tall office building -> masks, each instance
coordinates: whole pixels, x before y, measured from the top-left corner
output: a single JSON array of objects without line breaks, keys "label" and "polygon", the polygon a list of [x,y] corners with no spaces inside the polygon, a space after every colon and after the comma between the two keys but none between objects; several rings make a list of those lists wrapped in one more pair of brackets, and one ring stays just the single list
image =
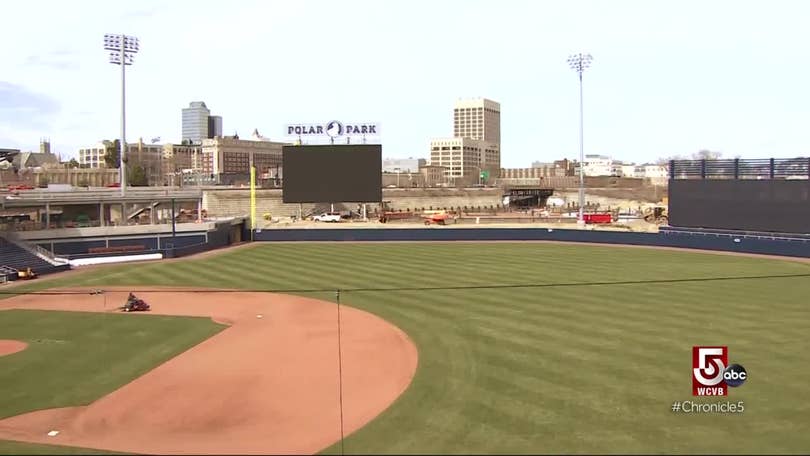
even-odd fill
[{"label": "tall office building", "polygon": [[182,140],[196,144],[201,143],[203,139],[208,138],[210,112],[205,103],[201,102],[191,102],[189,107],[182,110]]},{"label": "tall office building", "polygon": [[211,139],[217,137],[223,137],[222,116],[209,116],[208,121],[208,134],[207,138]]},{"label": "tall office building", "polygon": [[490,179],[498,177],[501,169],[500,148],[500,104],[489,99],[480,98],[468,100],[459,100],[455,102],[453,118],[453,138],[436,138],[431,141],[431,164],[445,167],[445,176],[451,180],[464,179],[467,183],[482,182],[479,176],[485,171]]},{"label": "tall office building", "polygon": [[222,136],[222,116],[211,116],[210,111],[204,102],[199,101],[190,103],[189,107],[182,110],[182,138],[183,142],[189,141],[193,144],[201,144],[203,139],[210,139],[218,136]]},{"label": "tall office building", "polygon": [[496,102],[483,98],[467,100],[459,100],[455,103],[454,114],[454,137],[462,137],[486,141],[500,146],[500,104]]}]

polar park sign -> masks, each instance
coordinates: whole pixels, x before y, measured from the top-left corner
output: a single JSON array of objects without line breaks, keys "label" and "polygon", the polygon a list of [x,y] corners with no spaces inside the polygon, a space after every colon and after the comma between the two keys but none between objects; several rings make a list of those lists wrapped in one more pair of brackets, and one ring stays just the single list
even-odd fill
[{"label": "polar park sign", "polygon": [[345,123],[334,120],[329,122],[321,124],[288,124],[285,128],[285,135],[295,137],[328,137],[333,139],[337,139],[343,137],[375,137],[380,135],[380,128],[378,123]]}]

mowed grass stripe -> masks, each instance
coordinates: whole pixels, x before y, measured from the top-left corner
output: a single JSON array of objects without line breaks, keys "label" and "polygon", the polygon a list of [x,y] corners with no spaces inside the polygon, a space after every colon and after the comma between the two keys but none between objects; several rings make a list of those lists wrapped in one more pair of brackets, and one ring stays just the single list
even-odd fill
[{"label": "mowed grass stripe", "polygon": [[[353,255],[351,262],[340,268],[348,268],[347,271],[368,276],[380,275],[394,277],[403,277],[399,274],[411,275],[415,273],[430,278],[425,285],[429,286],[433,284],[438,285],[444,283],[440,277],[433,279],[436,275],[429,270],[438,266],[442,268],[452,268],[459,276],[465,276],[465,272],[478,271],[487,264],[474,262],[466,266],[456,263],[451,258],[442,258],[436,255],[421,255],[417,258],[429,257],[434,258],[428,261],[420,262],[413,259],[395,255],[387,255],[383,258],[379,253]],[[336,264],[343,260],[342,257],[324,254],[322,259],[328,264]],[[381,285],[389,282],[383,278],[378,278],[374,281]],[[391,286],[401,282],[401,278],[390,282]],[[407,256],[414,257],[413,253]],[[475,280],[475,284],[480,283]]]},{"label": "mowed grass stripe", "polygon": [[[422,312],[429,313],[429,320],[434,321],[446,318],[451,318],[451,316],[436,315],[435,308],[442,308],[445,304],[442,298],[434,298],[432,301],[434,305],[430,306],[426,304],[419,304],[424,301],[412,299],[408,300],[414,305],[422,307]],[[694,324],[694,317],[685,321],[681,318],[674,318],[671,316],[661,316],[662,321],[662,325],[671,328],[668,332],[669,334],[677,333],[677,330],[672,328],[683,329],[688,328],[690,324]],[[655,309],[656,303],[661,303],[661,295],[651,303],[642,305],[641,306],[634,302],[634,307],[647,310],[644,314],[645,315],[649,314],[651,317],[651,321],[655,321],[656,318],[655,313]],[[697,311],[698,315],[702,305],[698,299],[690,299],[694,308],[682,311],[673,312],[678,317],[683,317],[693,311]],[[701,285],[692,290],[688,290],[688,295],[698,296],[707,294],[706,288],[708,291],[708,295],[712,294],[711,286],[706,287],[706,283]],[[649,446],[657,443],[652,439],[645,439],[643,433],[639,433],[640,437],[639,439],[630,439],[637,442],[637,444],[642,446],[647,445],[647,448],[658,448],[655,446]],[[513,375],[515,365],[509,364],[508,367],[500,371],[499,377],[503,377],[508,378]],[[735,337],[730,327],[729,331],[720,333],[714,332],[712,333],[721,338],[731,338],[740,339]],[[388,300],[379,302],[387,308],[386,313],[391,314],[392,312],[396,313],[400,313],[401,309],[399,308],[395,309],[395,312],[390,309],[391,303]],[[617,398],[613,398],[612,403],[622,404],[623,403],[628,403],[627,399]],[[475,315],[476,314],[475,309],[471,309],[467,307],[460,309],[459,313],[470,312]],[[621,307],[613,305],[606,307],[606,309],[615,310],[617,314],[621,312]],[[683,374],[680,369],[673,367],[668,372],[673,373],[677,370],[681,374],[688,378],[688,374]],[[687,346],[680,350],[684,355],[688,355],[690,347]],[[650,398],[651,397],[656,397],[657,393],[653,392],[644,395],[644,397]],[[361,295],[362,293],[355,295],[351,295],[350,302],[354,303],[357,296]],[[688,385],[676,389],[682,391],[688,391]],[[719,305],[721,307],[730,305],[732,303],[720,302]],[[683,284],[673,284],[666,287],[677,288]],[[570,338],[577,338],[581,334],[573,333]],[[680,322],[677,326],[672,324],[672,320],[677,320]],[[554,365],[559,365],[563,363],[563,360],[558,360]],[[570,451],[570,446],[565,446],[563,451]],[[481,448],[477,448],[473,451],[480,453],[482,451]],[[361,301],[369,301],[370,297],[364,297]],[[649,322],[644,322],[636,321],[637,323],[646,325]],[[444,332],[445,335],[449,337],[450,335],[455,333]],[[480,317],[485,320],[487,319],[487,315],[481,315]],[[653,427],[653,429],[660,429],[661,425]],[[621,388],[615,388],[615,387],[610,390],[617,390],[621,391]],[[630,354],[631,357],[630,362],[636,362],[632,358],[632,354]],[[571,391],[571,394],[576,394],[576,389]],[[757,304],[753,304],[750,308],[755,308]],[[740,323],[739,321],[735,321],[731,325]],[[679,303],[674,303],[673,306],[677,307]],[[744,319],[746,317],[741,317],[734,320]],[[510,337],[511,335],[504,334],[504,337]],[[632,424],[637,427],[638,422]],[[660,422],[660,417],[655,419]],[[570,445],[570,437],[567,438]],[[627,286],[628,288],[632,288],[634,286]],[[442,327],[443,332],[447,330]],[[645,344],[639,344],[639,346],[643,346]],[[561,441],[566,441],[564,437]],[[642,284],[640,287],[647,286]],[[599,305],[597,299],[596,305]],[[486,306],[482,308],[489,309]],[[588,413],[585,413],[586,417],[587,418]],[[571,422],[574,424],[577,422],[573,421]],[[748,273],[751,271],[743,271]],[[736,296],[732,298],[736,300]],[[455,308],[459,308],[457,304]],[[789,279],[781,279],[784,280],[791,280]],[[507,301],[510,298],[506,297]],[[615,304],[616,299],[613,299]],[[485,370],[492,371],[490,370],[485,368]],[[437,293],[431,292],[435,295]],[[660,259],[656,260],[660,262]],[[423,328],[421,329],[425,330],[427,329]],[[655,413],[651,414],[655,416]],[[637,445],[635,448],[639,448]],[[598,446],[593,448],[599,448]],[[632,382],[630,382],[632,387]]]},{"label": "mowed grass stripe", "polygon": [[[306,263],[294,264],[285,257],[275,256],[276,264],[270,263],[265,259],[254,259],[251,265],[254,272],[245,272],[258,282],[270,280],[278,288],[305,289],[309,288],[330,289],[345,288],[345,284],[326,282],[336,275],[334,269],[340,264],[340,257],[330,258],[319,261],[315,261],[308,257]],[[361,279],[350,275],[357,285],[368,285]],[[232,267],[239,267],[244,268],[245,264],[231,263]]]},{"label": "mowed grass stripe", "polygon": [[[521,344],[513,349],[504,349],[503,343],[499,345],[497,340],[488,340],[483,342],[481,352],[477,355],[479,364],[484,364],[487,368],[486,370],[491,371],[492,363],[488,363],[487,360],[492,359],[507,359],[514,353],[524,353],[528,350],[531,350],[532,343],[545,343],[545,341],[533,339],[527,339],[526,343]],[[515,368],[520,367],[513,364],[506,364],[502,370],[502,375],[506,377],[515,372]],[[570,362],[570,358],[561,357],[560,360]],[[472,348],[478,348],[476,343]],[[570,390],[571,386],[566,387]],[[606,378],[610,378],[609,374]]]},{"label": "mowed grass stripe", "polygon": [[216,271],[221,276],[233,276],[231,280],[234,284],[234,288],[246,288],[251,289],[262,288],[263,283],[271,282],[270,288],[274,288],[271,284],[277,284],[277,288],[305,288],[307,284],[308,279],[301,276],[301,271],[295,270],[285,270],[278,266],[274,268],[268,263],[257,263],[255,261],[241,261],[237,258],[232,259],[224,259],[216,263]]},{"label": "mowed grass stripe", "polygon": [[[478,341],[470,345],[481,357],[481,362],[487,366],[501,368],[506,375],[522,371],[521,366],[526,367],[525,361],[535,358],[534,364],[540,367],[546,376],[554,375],[563,380],[566,387],[585,388],[592,384],[606,381],[610,384],[622,378],[630,379],[644,376],[650,367],[660,364],[660,354],[673,351],[668,347],[653,346],[650,351],[659,354],[657,358],[653,356],[638,359],[620,350],[602,350],[590,347],[574,346],[560,339],[543,340],[533,345],[526,344],[526,339],[505,341],[491,335],[478,334]],[[636,361],[631,364],[615,364],[616,354]],[[510,356],[498,355],[498,351],[524,354],[521,358]],[[588,372],[588,376],[576,375],[571,378],[567,378],[579,370]]]},{"label": "mowed grass stripe", "polygon": [[[810,362],[804,335],[808,329],[808,310],[795,302],[810,294],[810,282],[802,277],[701,282],[586,285],[593,282],[654,281],[807,273],[808,267],[799,263],[673,251],[534,243],[446,244],[269,244],[191,261],[170,279],[192,285],[262,289],[301,289],[526,284],[563,284],[544,288],[343,292],[342,303],[378,314],[403,329],[419,348],[419,368],[411,386],[387,411],[345,441],[349,453],[504,453],[661,452],[661,448],[678,448],[687,453],[746,452],[757,448],[784,453],[808,448],[810,440],[799,424],[807,406],[794,404],[806,387],[799,376],[784,376],[785,371],[802,371]],[[672,401],[691,398],[691,346],[696,343],[727,344],[733,360],[744,364],[752,376],[748,383],[732,392],[732,400],[744,399],[755,411],[742,417],[678,416],[668,410]],[[163,271],[185,261],[127,266],[139,281],[168,277]],[[334,300],[332,293],[322,293],[318,298]],[[722,433],[710,433],[711,427],[723,426]],[[720,435],[724,443],[705,443]],[[326,452],[339,453],[338,445]]]},{"label": "mowed grass stripe", "polygon": [[[640,344],[636,346],[641,347],[644,345]],[[633,356],[636,358],[638,358],[638,356]],[[656,360],[652,360],[654,364],[655,361]],[[574,335],[575,334],[570,335],[573,337]],[[507,370],[507,374],[508,376],[508,372]],[[644,361],[646,361],[645,359]],[[510,368],[509,370],[511,370]]]},{"label": "mowed grass stripe", "polygon": [[[557,332],[562,339],[568,334],[577,333],[599,335],[593,332],[605,327],[604,323],[607,319],[612,325],[609,329],[617,329],[629,332],[635,328],[639,338],[659,336],[659,331],[652,327],[643,326],[639,327],[636,322],[626,322],[617,317],[602,315],[596,317],[592,314],[583,319],[581,309],[572,307],[564,308],[557,307],[547,308],[537,307],[526,311],[518,320],[504,316],[500,309],[493,309],[485,304],[475,303],[465,304],[464,313],[448,309],[439,305],[445,301],[451,303],[461,297],[457,294],[449,295],[442,297],[430,302],[414,302],[412,306],[422,308],[424,312],[436,318],[442,318],[466,320],[471,324],[473,319],[477,321],[485,322],[491,327],[501,321],[502,325],[497,327],[497,332],[509,327],[515,333],[528,326],[539,328],[531,332],[542,331],[538,336],[551,337]],[[476,298],[481,299],[480,293]],[[594,323],[593,319],[599,320]]]}]

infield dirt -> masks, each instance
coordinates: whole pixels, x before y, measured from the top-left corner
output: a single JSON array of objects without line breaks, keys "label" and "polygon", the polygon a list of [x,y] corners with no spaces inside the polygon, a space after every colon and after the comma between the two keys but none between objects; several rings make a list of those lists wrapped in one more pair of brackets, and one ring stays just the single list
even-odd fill
[{"label": "infield dirt", "polygon": [[[147,454],[313,454],[340,440],[340,422],[337,305],[325,301],[287,295],[238,292],[190,292],[162,290],[135,293],[151,305],[152,312],[126,314],[126,318],[144,318],[147,314],[202,316],[229,325],[227,329],[87,406],[37,411],[0,420],[0,439],[63,445]],[[417,350],[406,334],[393,325],[369,313],[341,305],[341,337],[344,435],[359,429],[385,410],[409,385],[417,368]],[[0,301],[0,309],[35,309],[101,312],[114,311],[99,299],[89,299],[84,295],[23,295]],[[107,302],[123,303],[130,289],[106,290]]]},{"label": "infield dirt", "polygon": [[24,342],[15,340],[0,340],[0,356],[3,356],[13,354],[23,350],[27,348],[28,344]]}]

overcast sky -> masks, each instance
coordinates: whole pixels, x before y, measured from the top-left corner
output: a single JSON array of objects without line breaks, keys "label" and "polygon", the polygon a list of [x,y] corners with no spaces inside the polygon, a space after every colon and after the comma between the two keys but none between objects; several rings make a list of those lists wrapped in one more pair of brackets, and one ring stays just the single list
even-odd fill
[{"label": "overcast sky", "polygon": [[793,157],[810,155],[810,58],[810,1],[674,1],[346,0],[230,1],[188,0],[115,2],[110,1],[32,1],[4,2],[0,37],[0,146],[36,150],[41,136],[50,137],[54,151],[74,156],[78,148],[120,135],[120,69],[109,63],[102,44],[105,32],[139,36],[142,48],[127,73],[127,140],[180,141],[182,108],[192,101],[204,100],[214,115],[222,115],[225,134],[250,135],[254,128],[270,139],[285,140],[283,125],[296,122],[379,121],[385,157],[428,157],[429,138],[452,136],[452,105],[457,98],[486,97],[502,103],[502,166],[527,167],[534,161],[579,156],[578,79],[565,60],[570,53],[591,52],[594,64],[585,74],[585,152],[631,161],[652,161],[660,157],[712,149],[728,157]]}]

